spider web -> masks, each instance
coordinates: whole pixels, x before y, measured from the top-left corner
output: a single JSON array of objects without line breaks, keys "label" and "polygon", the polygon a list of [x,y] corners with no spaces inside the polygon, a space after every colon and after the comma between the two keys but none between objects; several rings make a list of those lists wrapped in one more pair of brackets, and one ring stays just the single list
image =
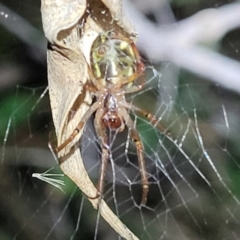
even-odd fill
[{"label": "spider web", "polygon": [[[160,131],[146,119],[132,112],[129,112],[142,139],[150,188],[146,207],[140,206],[142,191],[141,180],[135,146],[131,139],[127,127],[123,133],[109,132],[110,148],[109,164],[106,172],[103,198],[120,219],[140,239],[240,239],[240,193],[238,183],[240,173],[238,140],[239,136],[239,95],[199,76],[181,69],[169,61],[148,63],[145,88],[141,91],[127,96],[129,102],[154,114],[166,131]],[[47,89],[45,62],[32,49],[41,52],[40,44],[32,45],[24,38],[17,35],[11,35],[5,28],[1,28],[5,37],[2,42],[3,48],[1,56],[2,67],[0,68],[2,77],[1,94],[1,151],[0,216],[1,224],[0,239],[121,239],[100,216],[99,212],[93,209],[87,199],[75,185],[66,177],[62,175],[57,162],[48,147],[48,142],[54,140],[51,133],[53,129]],[[80,146],[85,166],[93,182],[97,184],[101,159],[101,152],[91,119],[85,128]],[[19,9],[6,15],[6,10],[0,12],[10,26],[15,13],[22,15],[35,26],[40,28],[40,17],[35,19],[40,7],[25,3],[20,5],[8,5],[12,9]],[[213,1],[209,4],[197,2],[185,5],[176,0],[171,6],[176,17],[180,19],[191,15],[204,8],[222,6],[225,2]],[[236,38],[240,32],[236,30],[228,33],[218,45],[218,52],[232,59],[239,60],[239,44]],[[156,22],[158,15],[151,9],[144,13]],[[33,11],[28,15],[29,5]],[[137,6],[141,9],[141,1]]]}]

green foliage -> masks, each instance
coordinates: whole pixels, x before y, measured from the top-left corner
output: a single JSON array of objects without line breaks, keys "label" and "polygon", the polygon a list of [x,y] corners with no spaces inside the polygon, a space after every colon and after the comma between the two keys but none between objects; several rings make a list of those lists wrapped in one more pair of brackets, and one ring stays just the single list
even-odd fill
[{"label": "green foliage", "polygon": [[39,96],[32,96],[28,94],[24,93],[21,93],[17,95],[17,96],[13,94],[8,96],[1,100],[0,111],[1,115],[0,136],[2,138],[5,136],[6,132],[9,127],[9,123],[10,125],[14,124],[15,129],[21,126],[21,124],[26,123],[27,118],[30,113],[33,106],[33,102],[35,102],[38,97]]}]

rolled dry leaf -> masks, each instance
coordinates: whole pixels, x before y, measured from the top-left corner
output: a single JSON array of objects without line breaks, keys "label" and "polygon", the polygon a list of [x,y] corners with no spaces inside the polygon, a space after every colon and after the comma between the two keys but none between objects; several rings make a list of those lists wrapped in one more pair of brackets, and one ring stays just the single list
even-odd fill
[{"label": "rolled dry leaf", "polygon": [[[48,75],[49,91],[52,113],[56,134],[58,146],[66,140],[72,133],[79,123],[91,104],[92,98],[89,92],[85,90],[84,85],[89,79],[88,69],[91,45],[94,40],[99,33],[110,30],[116,31],[127,37],[135,38],[134,31],[122,12],[121,1],[117,0],[112,1],[108,0],[100,1],[62,0],[42,0],[41,8],[43,27],[45,35],[49,42],[47,53]],[[78,143],[82,134],[82,130],[73,140],[73,141],[58,153],[58,157],[61,169],[67,176],[73,180],[86,196],[96,196],[97,191],[90,179],[84,167]],[[122,237],[126,239],[138,239],[117,217],[103,200],[94,199],[89,199],[94,208],[98,208],[102,216],[116,231]]]}]

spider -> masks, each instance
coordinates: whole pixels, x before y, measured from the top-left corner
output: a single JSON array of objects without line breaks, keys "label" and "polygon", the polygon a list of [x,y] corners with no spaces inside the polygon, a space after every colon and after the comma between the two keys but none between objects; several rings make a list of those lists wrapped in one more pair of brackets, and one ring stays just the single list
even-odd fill
[{"label": "spider", "polygon": [[[100,34],[94,41],[91,48],[90,57],[89,75],[90,79],[85,85],[86,89],[95,96],[96,100],[85,114],[74,131],[61,145],[56,148],[56,152],[63,150],[76,136],[82,129],[89,118],[95,113],[94,125],[96,133],[101,142],[101,148],[102,152],[101,156],[102,160],[100,170],[100,174],[97,187],[97,196],[88,198],[95,199],[102,196],[104,184],[104,179],[110,151],[108,141],[107,130],[110,129],[118,132],[122,132],[126,125],[129,129],[131,138],[135,144],[136,148],[142,185],[142,195],[141,204],[145,205],[149,189],[149,185],[144,156],[144,148],[139,134],[135,127],[133,120],[129,116],[129,110],[137,113],[145,117],[153,124],[159,125],[155,116],[150,113],[139,108],[127,102],[125,98],[125,94],[136,92],[142,89],[144,82],[144,78],[145,66],[142,61],[138,51],[133,41],[111,30]],[[159,126],[162,131],[164,128]]]}]

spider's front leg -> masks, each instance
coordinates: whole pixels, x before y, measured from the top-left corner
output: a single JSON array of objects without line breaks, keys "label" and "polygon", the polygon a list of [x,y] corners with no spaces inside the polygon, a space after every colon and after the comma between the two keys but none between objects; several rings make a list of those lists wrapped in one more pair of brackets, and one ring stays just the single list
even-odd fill
[{"label": "spider's front leg", "polygon": [[104,179],[107,167],[107,165],[109,157],[109,146],[108,139],[106,131],[106,127],[103,125],[102,118],[102,111],[100,110],[99,109],[96,113],[94,121],[94,125],[96,133],[98,137],[101,141],[101,161],[100,174],[97,187],[97,192],[96,196],[92,197],[87,196],[89,197],[87,198],[94,199],[100,197],[101,200],[102,196],[102,195],[104,187]]},{"label": "spider's front leg", "polygon": [[144,205],[145,205],[147,201],[147,197],[149,190],[149,183],[147,174],[145,161],[144,154],[144,150],[142,142],[140,136],[135,128],[133,121],[131,120],[129,116],[127,117],[125,117],[125,122],[130,131],[131,137],[134,143],[135,143],[138,159],[141,177],[143,191],[142,193],[142,197],[141,204]]},{"label": "spider's front leg", "polygon": [[149,122],[154,126],[155,124],[157,128],[163,133],[168,134],[166,135],[171,136],[171,132],[166,129],[157,119],[156,116],[147,111],[146,111],[135,106],[131,105],[132,106],[128,108],[132,110],[135,112],[136,112],[149,120]]},{"label": "spider's front leg", "polygon": [[136,147],[139,164],[140,171],[142,180],[142,186],[143,190],[141,204],[144,205],[145,205],[147,201],[147,197],[149,190],[149,184],[147,175],[145,162],[143,145],[140,137],[138,133],[135,128],[131,129],[130,128],[131,133],[131,137],[134,142]]},{"label": "spider's front leg", "polygon": [[61,145],[56,148],[56,152],[59,152],[65,148],[68,144],[72,142],[77,135],[82,129],[85,124],[91,115],[98,109],[99,105],[98,101],[91,106],[85,114],[82,119],[72,133]]}]

